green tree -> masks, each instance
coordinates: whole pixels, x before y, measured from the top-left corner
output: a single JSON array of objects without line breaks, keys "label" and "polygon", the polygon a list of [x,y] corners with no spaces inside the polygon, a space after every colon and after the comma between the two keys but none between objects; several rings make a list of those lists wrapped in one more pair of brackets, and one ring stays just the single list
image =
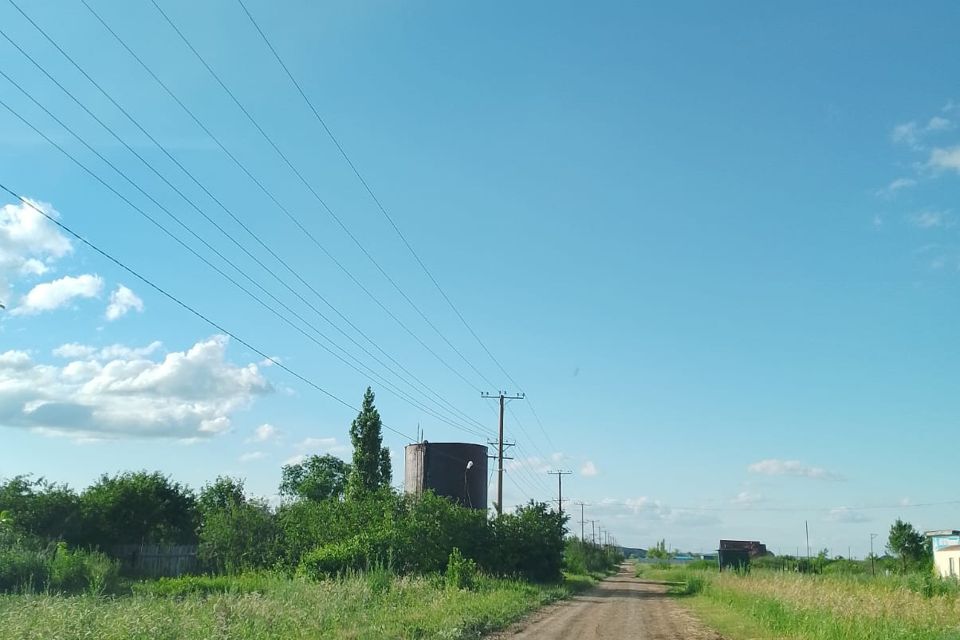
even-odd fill
[{"label": "green tree", "polygon": [[76,541],[80,534],[81,525],[79,499],[76,493],[67,486],[51,483],[42,478],[33,479],[26,475],[20,475],[0,484],[0,510],[8,511],[16,528],[20,531],[48,541],[57,540]]},{"label": "green tree", "polygon": [[390,485],[392,474],[388,448],[382,446],[382,423],[378,412],[374,404],[374,394],[369,386],[364,395],[361,411],[351,425],[350,430],[351,441],[354,448],[353,461],[348,480],[347,495],[354,498]]},{"label": "green tree", "polygon": [[351,465],[330,454],[322,456],[312,455],[301,463],[283,466],[280,487],[280,494],[286,496],[319,501],[333,498],[338,499],[344,495],[351,469]]},{"label": "green tree", "polygon": [[218,476],[214,482],[205,484],[201,490],[197,502],[197,506],[201,515],[210,512],[244,504],[246,501],[244,491],[244,480],[225,476]]},{"label": "green tree", "polygon": [[198,560],[205,569],[218,572],[238,572],[271,566],[279,558],[278,529],[274,515],[266,504],[259,500],[243,500],[238,503],[230,502],[222,506],[215,506],[203,511],[199,534]]},{"label": "green tree", "polygon": [[670,554],[666,547],[665,539],[661,539],[651,548],[647,552],[647,557],[655,559],[669,559]]},{"label": "green tree", "polygon": [[122,473],[112,477],[104,475],[81,494],[80,501],[87,544],[107,549],[118,544],[153,543],[187,544],[195,542],[198,523],[198,514],[195,496],[191,490],[158,472],[150,473],[142,471]]},{"label": "green tree", "polygon": [[887,546],[887,550],[899,559],[902,571],[906,571],[909,566],[917,564],[923,561],[927,554],[927,545],[923,535],[916,530],[913,525],[898,518],[890,529]]}]

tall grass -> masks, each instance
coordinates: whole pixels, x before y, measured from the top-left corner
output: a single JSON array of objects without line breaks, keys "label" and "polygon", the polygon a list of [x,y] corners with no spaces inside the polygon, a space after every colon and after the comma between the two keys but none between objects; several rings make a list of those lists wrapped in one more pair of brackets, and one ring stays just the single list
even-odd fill
[{"label": "tall grass", "polygon": [[194,578],[163,580],[138,586],[132,596],[120,597],[29,595],[0,595],[0,638],[23,640],[76,640],[94,638],[105,640],[205,640],[213,638],[244,640],[292,639],[477,638],[484,632],[504,627],[536,608],[571,593],[566,585],[536,585],[525,582],[477,576],[472,590],[447,588],[443,576],[396,577],[382,570],[319,582],[276,574],[260,574],[230,578]]},{"label": "tall grass", "polygon": [[815,640],[940,640],[960,637],[960,586],[924,575],[871,578],[863,575],[804,575],[784,572],[756,571],[744,574],[729,572],[721,574],[702,572],[684,575],[683,571],[674,571],[658,577],[683,581],[683,587],[673,589],[678,594],[701,594],[691,604],[722,632],[735,640],[741,636],[724,624],[734,616],[748,620],[770,637],[794,637]]}]

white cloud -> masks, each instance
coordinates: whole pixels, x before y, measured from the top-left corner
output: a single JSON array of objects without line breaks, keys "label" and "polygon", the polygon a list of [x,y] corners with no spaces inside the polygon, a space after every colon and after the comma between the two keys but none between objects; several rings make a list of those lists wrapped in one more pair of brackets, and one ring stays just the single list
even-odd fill
[{"label": "white cloud", "polygon": [[922,149],[921,140],[927,135],[948,130],[953,128],[953,123],[949,120],[940,116],[933,116],[924,124],[920,124],[915,121],[912,121],[895,126],[891,133],[891,139],[896,143],[906,144],[916,149]]},{"label": "white cloud", "polygon": [[899,191],[913,187],[918,184],[916,179],[905,177],[900,177],[893,180],[884,187],[876,192],[876,195],[881,196],[892,197]]},{"label": "white cloud", "polygon": [[106,319],[110,321],[116,320],[132,310],[143,313],[144,307],[143,301],[131,290],[123,285],[118,285],[115,291],[111,292],[110,302],[106,310]]},{"label": "white cloud", "polygon": [[949,213],[940,211],[924,211],[912,215],[910,219],[913,225],[922,229],[928,229],[944,227],[949,227],[953,225],[953,220]]},{"label": "white cloud", "polygon": [[68,276],[49,282],[39,284],[33,287],[21,300],[18,306],[11,311],[12,315],[32,315],[46,311],[51,311],[66,305],[77,298],[91,298],[99,296],[104,286],[103,279],[95,275],[85,274],[80,276]]},{"label": "white cloud", "polygon": [[762,501],[762,496],[759,494],[752,493],[748,491],[741,491],[731,501],[733,504],[746,507],[752,506]]},{"label": "white cloud", "polygon": [[815,479],[836,480],[842,479],[840,475],[822,468],[805,465],[798,461],[794,460],[767,459],[748,465],[748,471],[752,473],[775,476],[788,476],[803,477]]},{"label": "white cloud", "polygon": [[251,452],[245,453],[239,456],[238,460],[242,463],[254,461],[262,459],[266,457],[265,453],[261,451],[255,451]]},{"label": "white cloud", "polygon": [[865,514],[847,507],[839,507],[830,510],[827,519],[833,522],[842,523],[862,523],[870,520]]},{"label": "white cloud", "polygon": [[593,462],[588,460],[583,465],[580,470],[580,475],[586,477],[590,477],[597,476],[599,472],[597,468]]},{"label": "white cloud", "polygon": [[283,466],[302,464],[306,459],[306,454],[298,454],[289,458],[283,462]]},{"label": "white cloud", "polygon": [[264,423],[256,428],[254,431],[254,435],[247,441],[252,442],[267,442],[277,437],[278,433],[278,429],[274,426],[268,423]]},{"label": "white cloud", "polygon": [[[51,264],[72,251],[72,246],[68,238],[52,223],[30,206],[21,203],[4,205],[0,209],[0,302],[9,305],[13,281],[20,277],[42,275],[48,271]],[[30,201],[36,206],[55,218],[59,217],[56,211],[48,204]]]},{"label": "white cloud", "polygon": [[951,170],[960,173],[960,145],[948,148],[936,148],[932,150],[927,164],[934,169],[945,170]]},{"label": "white cloud", "polygon": [[340,454],[345,453],[350,451],[350,447],[344,444],[340,444],[336,437],[307,437],[295,445],[295,450],[301,453],[309,453]]},{"label": "white cloud", "polygon": [[159,361],[146,357],[158,348],[159,342],[142,349],[110,347],[116,356],[111,359],[101,357],[107,349],[91,353],[80,345],[65,345],[56,351],[79,357],[62,367],[25,360],[22,352],[0,353],[0,426],[30,428],[75,437],[133,437],[206,438],[229,429],[231,415],[250,404],[256,396],[271,392],[272,388],[254,363],[238,367],[225,359],[228,340],[225,336],[215,336],[196,344],[186,351],[168,353]]},{"label": "white cloud", "polygon": [[52,352],[54,356],[70,359],[91,359],[99,361],[118,359],[130,359],[141,358],[151,355],[163,346],[159,340],[142,347],[129,347],[124,345],[116,344],[100,348],[76,343],[68,343],[55,348]]}]

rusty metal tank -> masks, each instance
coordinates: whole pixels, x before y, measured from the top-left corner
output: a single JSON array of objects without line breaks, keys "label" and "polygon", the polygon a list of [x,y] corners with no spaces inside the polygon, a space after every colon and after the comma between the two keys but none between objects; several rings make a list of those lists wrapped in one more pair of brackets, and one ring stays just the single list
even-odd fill
[{"label": "rusty metal tank", "polygon": [[465,506],[483,510],[487,510],[488,467],[487,446],[469,443],[438,443],[424,442],[408,445],[405,449],[405,491],[409,494],[419,495],[428,490],[432,490],[437,494],[450,498]]}]

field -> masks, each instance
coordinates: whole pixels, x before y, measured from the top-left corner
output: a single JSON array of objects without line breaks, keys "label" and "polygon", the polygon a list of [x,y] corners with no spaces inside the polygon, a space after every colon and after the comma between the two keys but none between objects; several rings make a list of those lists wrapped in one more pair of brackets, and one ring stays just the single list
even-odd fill
[{"label": "field", "polygon": [[569,577],[559,585],[537,585],[526,582],[480,577],[474,590],[448,588],[441,577],[397,577],[382,570],[335,580],[314,582],[272,574],[255,574],[236,577],[194,578],[163,580],[133,585],[133,594],[120,596],[76,595],[0,595],[0,638],[23,640],[75,640],[95,638],[99,640],[183,640],[234,639],[238,640],[289,639],[476,638],[486,631],[504,627],[534,609],[594,583],[587,576]]},{"label": "field", "polygon": [[921,575],[871,577],[867,576],[813,575],[767,571],[754,571],[745,575],[676,569],[662,570],[643,568],[638,573],[645,578],[678,582],[673,590],[699,617],[730,640],[788,638],[819,640],[940,640],[960,638],[960,592],[956,584]]}]

